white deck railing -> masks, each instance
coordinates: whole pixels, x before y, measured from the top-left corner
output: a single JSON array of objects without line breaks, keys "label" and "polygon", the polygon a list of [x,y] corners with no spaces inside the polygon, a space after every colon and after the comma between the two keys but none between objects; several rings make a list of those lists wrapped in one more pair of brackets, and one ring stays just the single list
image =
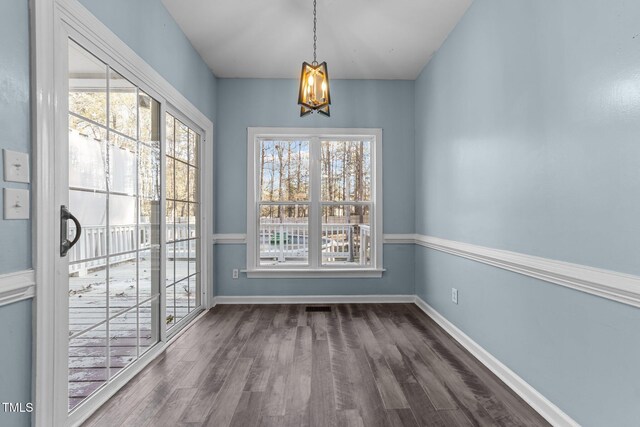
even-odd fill
[{"label": "white deck railing", "polygon": [[[260,254],[260,259],[270,259],[281,262],[304,259],[308,257],[309,234],[307,223],[262,223],[259,230]],[[322,255],[324,261],[339,261],[354,262],[357,252],[360,264],[367,264],[371,239],[370,234],[370,226],[363,224],[322,224]]]},{"label": "white deck railing", "polygon": [[[109,237],[110,259],[112,264],[131,260],[136,258],[137,254],[136,239],[136,224],[111,226],[108,234],[105,226],[83,226],[80,240],[69,252],[69,272],[84,275],[88,270],[106,266],[107,247],[106,240]],[[189,229],[189,224],[183,223],[167,224],[167,231],[166,235],[167,241],[178,240],[177,242],[167,244],[167,259],[181,259],[196,258],[196,240],[186,240],[195,237],[195,229]],[[151,224],[139,224],[138,229],[140,250],[151,249]],[[71,239],[75,234],[75,227],[70,226],[68,231]]]}]

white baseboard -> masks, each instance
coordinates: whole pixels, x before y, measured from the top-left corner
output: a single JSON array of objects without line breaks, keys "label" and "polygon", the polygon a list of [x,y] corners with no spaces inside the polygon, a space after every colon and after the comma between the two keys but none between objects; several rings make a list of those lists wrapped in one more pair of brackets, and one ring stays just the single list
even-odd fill
[{"label": "white baseboard", "polygon": [[35,274],[34,270],[26,270],[17,272],[0,275],[0,306],[31,298],[35,296]]},{"label": "white baseboard", "polygon": [[554,426],[561,427],[578,427],[580,425],[510,369],[468,336],[418,296],[416,296],[414,301],[416,305],[483,364],[499,378],[528,404],[550,423]]},{"label": "white baseboard", "polygon": [[311,295],[305,296],[303,295],[290,296],[218,296],[214,297],[214,304],[328,304],[351,303],[414,303],[415,299],[415,295]]}]

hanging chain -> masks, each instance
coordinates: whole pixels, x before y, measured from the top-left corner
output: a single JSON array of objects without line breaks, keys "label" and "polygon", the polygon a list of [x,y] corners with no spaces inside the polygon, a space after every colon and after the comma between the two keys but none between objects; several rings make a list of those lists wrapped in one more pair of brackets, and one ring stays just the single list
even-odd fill
[{"label": "hanging chain", "polygon": [[317,40],[316,29],[316,23],[317,19],[316,10],[316,0],[314,0],[313,3],[313,35],[314,33],[313,42],[313,64],[317,66],[316,47]]}]

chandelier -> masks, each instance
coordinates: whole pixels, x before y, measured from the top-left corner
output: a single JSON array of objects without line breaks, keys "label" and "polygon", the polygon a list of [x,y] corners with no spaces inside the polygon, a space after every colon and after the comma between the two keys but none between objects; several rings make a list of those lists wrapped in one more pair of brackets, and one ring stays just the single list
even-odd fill
[{"label": "chandelier", "polygon": [[331,104],[328,72],[326,62],[318,63],[316,53],[316,45],[317,41],[316,28],[317,17],[316,10],[316,0],[313,0],[313,63],[303,62],[300,80],[298,103],[300,106],[300,117],[305,116],[316,111],[323,115],[330,116],[330,104]]}]

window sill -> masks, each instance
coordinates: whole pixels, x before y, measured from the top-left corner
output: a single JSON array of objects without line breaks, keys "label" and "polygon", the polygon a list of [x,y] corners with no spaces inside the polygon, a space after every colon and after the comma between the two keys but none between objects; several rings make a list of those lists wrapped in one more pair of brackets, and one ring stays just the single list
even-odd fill
[{"label": "window sill", "polygon": [[256,278],[381,278],[385,269],[376,269],[370,268],[362,269],[358,268],[320,269],[277,269],[265,269],[243,270],[242,272],[246,273],[247,277],[251,279]]}]

